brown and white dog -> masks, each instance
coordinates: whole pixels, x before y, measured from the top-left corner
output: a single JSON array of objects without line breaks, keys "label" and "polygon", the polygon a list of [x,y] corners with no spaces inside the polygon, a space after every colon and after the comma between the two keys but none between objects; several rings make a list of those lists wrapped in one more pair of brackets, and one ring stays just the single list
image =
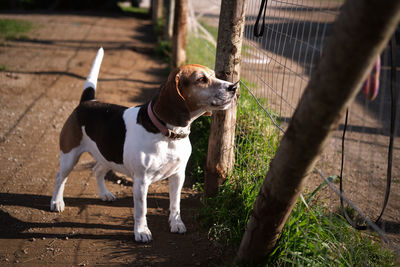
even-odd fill
[{"label": "brown and white dog", "polygon": [[149,185],[159,180],[169,178],[170,211],[169,220],[172,233],[185,233],[186,229],[180,215],[180,195],[185,176],[185,170],[188,159],[191,153],[191,145],[188,137],[191,123],[200,116],[213,110],[220,110],[227,109],[236,97],[237,85],[215,78],[214,72],[206,67],[199,65],[187,65],[171,72],[166,83],[161,87],[160,91],[153,100],[143,105],[130,108],[113,104],[103,103],[95,100],[95,92],[99,70],[104,53],[102,48],[100,48],[86,81],[79,105],[75,109],[64,124],[60,136],[60,169],[57,175],[55,190],[51,200],[50,210],[60,212],[64,210],[63,192],[67,177],[83,152],[88,152],[98,161],[93,169],[96,178],[99,196],[103,201],[113,201],[116,197],[105,187],[104,178],[108,170],[115,170],[133,178],[134,182],[134,232],[136,241],[149,242],[152,238],[146,219],[147,205],[146,199]]}]

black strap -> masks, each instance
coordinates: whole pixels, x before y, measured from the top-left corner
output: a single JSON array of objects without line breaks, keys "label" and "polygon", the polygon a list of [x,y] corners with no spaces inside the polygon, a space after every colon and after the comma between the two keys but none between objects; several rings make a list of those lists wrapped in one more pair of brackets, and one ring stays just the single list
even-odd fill
[{"label": "black strap", "polygon": [[396,68],[396,50],[397,50],[395,34],[391,38],[390,46],[391,50],[391,117],[390,132],[390,136],[388,154],[387,177],[387,181],[385,197],[381,213],[376,221],[377,224],[380,220],[388,203],[389,198],[391,183],[392,170],[393,150],[394,139],[396,127],[397,102],[397,98],[396,85],[397,81]]},{"label": "black strap", "polygon": [[345,135],[347,130],[348,120],[348,116],[349,110],[347,109],[346,111],[345,120],[342,138],[342,145],[341,149],[342,149],[340,174],[339,178],[340,186],[339,184],[340,194],[340,203],[342,212],[349,224],[356,229],[360,230],[364,230],[368,228],[364,225],[360,225],[353,221],[353,220],[349,215],[346,210],[344,204],[344,200],[342,195],[343,191],[343,178],[344,158],[344,152],[345,145],[344,147],[345,139]]},{"label": "black strap", "polygon": [[[254,27],[254,36],[257,37],[263,36],[265,25],[265,17],[267,4],[267,0],[262,0],[259,11]],[[259,23],[261,16],[262,12],[263,14],[263,20],[262,25],[260,31],[259,28]]]},{"label": "black strap", "polygon": [[[396,72],[396,40],[395,35],[393,35],[390,43],[391,53],[391,113],[390,136],[388,154],[387,176],[386,185],[386,190],[384,200],[381,211],[378,217],[375,221],[375,224],[378,224],[383,215],[387,205],[389,198],[391,185],[392,171],[393,147],[393,143],[395,134],[396,124],[397,102],[396,81],[397,83]],[[343,182],[342,180],[343,176],[344,154],[344,146],[345,136],[347,128],[348,118],[348,108],[346,111],[345,121],[342,138],[342,149],[341,166],[339,179],[340,183],[340,202],[342,211],[346,219],[350,225],[356,229],[361,230],[366,230],[368,226],[364,225],[360,225],[354,221],[349,215],[344,207],[344,201],[342,196],[343,188]]]}]

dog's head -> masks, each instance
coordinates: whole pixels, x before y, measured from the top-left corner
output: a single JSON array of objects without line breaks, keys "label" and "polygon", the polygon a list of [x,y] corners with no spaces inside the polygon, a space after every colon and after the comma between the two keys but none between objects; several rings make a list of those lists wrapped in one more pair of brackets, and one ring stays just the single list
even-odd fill
[{"label": "dog's head", "polygon": [[162,88],[157,102],[155,104],[154,109],[160,118],[166,122],[176,126],[187,126],[192,120],[200,115],[209,113],[213,110],[223,110],[228,108],[236,98],[237,83],[235,84],[216,78],[213,70],[201,65],[190,64],[177,69],[171,72],[166,83]]}]

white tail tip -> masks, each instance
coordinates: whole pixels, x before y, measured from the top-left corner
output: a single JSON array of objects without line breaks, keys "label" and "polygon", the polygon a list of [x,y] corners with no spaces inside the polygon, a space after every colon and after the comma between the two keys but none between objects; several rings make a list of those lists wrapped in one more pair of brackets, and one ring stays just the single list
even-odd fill
[{"label": "white tail tip", "polygon": [[102,47],[98,50],[98,51],[96,56],[93,62],[91,69],[84,85],[84,89],[91,87],[94,89],[96,89],[99,71],[100,71],[100,68],[104,54],[104,51]]}]

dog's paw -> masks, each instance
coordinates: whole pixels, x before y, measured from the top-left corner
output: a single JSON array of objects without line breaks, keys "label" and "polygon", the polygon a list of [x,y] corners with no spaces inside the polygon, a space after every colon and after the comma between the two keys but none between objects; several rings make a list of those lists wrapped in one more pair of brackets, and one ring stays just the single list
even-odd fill
[{"label": "dog's paw", "polygon": [[151,241],[152,240],[152,236],[151,231],[147,228],[149,227],[144,227],[141,231],[137,230],[134,231],[135,237],[135,241],[140,242],[147,243]]},{"label": "dog's paw", "polygon": [[116,199],[116,198],[111,192],[107,191],[108,192],[100,193],[99,196],[102,201],[115,201]]},{"label": "dog's paw", "polygon": [[50,209],[51,211],[60,212],[64,211],[65,205],[64,201],[62,200],[51,200],[50,207]]},{"label": "dog's paw", "polygon": [[181,219],[177,219],[175,220],[171,220],[170,223],[171,232],[174,233],[179,233],[181,234],[186,233],[186,228],[182,220]]}]

